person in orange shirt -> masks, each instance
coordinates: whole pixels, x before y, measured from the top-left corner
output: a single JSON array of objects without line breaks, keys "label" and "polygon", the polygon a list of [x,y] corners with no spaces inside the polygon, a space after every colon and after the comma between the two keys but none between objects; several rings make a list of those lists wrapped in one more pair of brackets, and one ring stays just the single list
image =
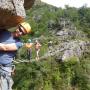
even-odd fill
[{"label": "person in orange shirt", "polygon": [[31,39],[29,39],[27,44],[26,42],[27,53],[27,57],[30,61],[32,58],[32,49],[33,43]]},{"label": "person in orange shirt", "polygon": [[35,41],[35,45],[36,57],[37,62],[40,58],[39,59],[39,54],[41,46],[41,45],[38,40]]}]

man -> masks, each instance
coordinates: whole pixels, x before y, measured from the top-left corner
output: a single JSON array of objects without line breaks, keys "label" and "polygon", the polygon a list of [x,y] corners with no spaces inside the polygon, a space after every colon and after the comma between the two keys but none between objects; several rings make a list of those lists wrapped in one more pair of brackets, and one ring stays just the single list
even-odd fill
[{"label": "man", "polygon": [[36,57],[37,62],[40,58],[39,59],[39,54],[41,46],[42,46],[38,40],[35,41],[35,45]]},{"label": "man", "polygon": [[22,22],[24,23],[19,24],[16,30],[17,31],[12,32],[8,32],[10,31],[3,29],[4,30],[0,30],[0,90],[12,90],[13,81],[11,77],[11,74],[13,70],[12,69],[12,64],[14,55],[15,57],[16,51],[24,44],[20,41],[19,37],[28,33],[31,32],[31,28],[29,24],[25,22]]},{"label": "man", "polygon": [[48,43],[49,52],[51,53],[53,48],[53,43],[50,39]]}]

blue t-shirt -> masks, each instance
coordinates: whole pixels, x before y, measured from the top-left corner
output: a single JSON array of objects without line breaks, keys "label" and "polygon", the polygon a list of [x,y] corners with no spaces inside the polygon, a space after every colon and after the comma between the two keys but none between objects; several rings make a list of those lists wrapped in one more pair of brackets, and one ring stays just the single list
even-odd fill
[{"label": "blue t-shirt", "polygon": [[[16,38],[13,38],[12,34],[11,36],[11,32],[5,30],[1,31],[0,32],[0,43],[6,44],[15,43],[18,49],[19,48],[22,46],[22,41],[21,43],[20,39]],[[13,59],[14,55],[15,57],[16,51],[0,51],[0,64],[7,64],[12,63]]]}]

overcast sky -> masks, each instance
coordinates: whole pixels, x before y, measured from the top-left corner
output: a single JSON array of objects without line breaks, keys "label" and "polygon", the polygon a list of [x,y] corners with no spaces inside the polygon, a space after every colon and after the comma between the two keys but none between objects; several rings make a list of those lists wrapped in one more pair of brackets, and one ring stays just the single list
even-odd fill
[{"label": "overcast sky", "polygon": [[66,6],[64,5],[69,5],[71,7],[77,7],[78,8],[84,6],[82,5],[87,5],[87,7],[90,7],[90,0],[40,0],[42,1],[55,6],[57,7],[61,7],[64,8]]}]

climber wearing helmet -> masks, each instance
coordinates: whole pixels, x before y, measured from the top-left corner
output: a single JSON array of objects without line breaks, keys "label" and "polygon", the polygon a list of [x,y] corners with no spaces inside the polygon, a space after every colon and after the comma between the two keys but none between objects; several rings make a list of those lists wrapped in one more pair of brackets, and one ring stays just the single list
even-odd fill
[{"label": "climber wearing helmet", "polygon": [[27,34],[31,32],[31,28],[29,24],[25,22],[24,22],[20,24],[19,24],[15,32],[12,33],[16,36],[15,37],[21,36]]},{"label": "climber wearing helmet", "polygon": [[30,60],[32,59],[32,51],[33,43],[31,39],[28,39],[28,41],[25,46],[27,49],[27,59]]},{"label": "climber wearing helmet", "polygon": [[29,24],[26,22],[21,22],[23,23],[19,24],[16,30],[17,31],[11,32],[5,29],[1,29],[0,32],[0,90],[12,90],[13,81],[11,75],[13,71],[12,67],[13,65],[12,66],[13,61],[13,57],[15,57],[16,52],[19,48],[23,46],[23,44],[19,38],[21,36],[27,34],[31,32],[31,28]]}]

